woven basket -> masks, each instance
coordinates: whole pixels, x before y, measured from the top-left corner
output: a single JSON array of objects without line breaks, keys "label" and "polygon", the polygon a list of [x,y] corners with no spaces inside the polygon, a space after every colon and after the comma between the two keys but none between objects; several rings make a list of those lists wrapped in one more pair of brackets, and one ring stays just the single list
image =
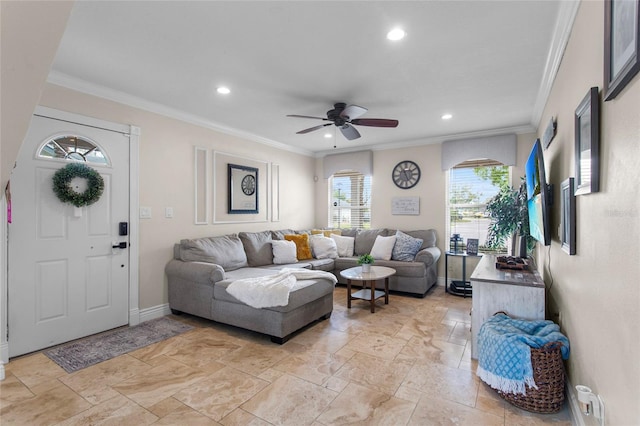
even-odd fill
[{"label": "woven basket", "polygon": [[531,348],[531,359],[534,381],[538,388],[533,388],[525,385],[526,395],[520,394],[507,393],[497,390],[498,394],[507,401],[517,407],[531,412],[540,413],[554,413],[559,411],[562,407],[564,403],[564,395],[565,379],[564,368],[561,351],[561,342],[551,342],[540,348]]}]

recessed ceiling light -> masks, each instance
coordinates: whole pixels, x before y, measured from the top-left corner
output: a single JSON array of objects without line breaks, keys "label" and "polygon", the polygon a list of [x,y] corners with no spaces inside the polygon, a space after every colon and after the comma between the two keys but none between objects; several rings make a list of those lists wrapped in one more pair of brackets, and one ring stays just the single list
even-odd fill
[{"label": "recessed ceiling light", "polygon": [[453,116],[452,114],[448,113],[444,114],[441,117],[442,120],[448,120],[452,118]]},{"label": "recessed ceiling light", "polygon": [[230,93],[230,89],[226,87],[222,86],[217,88],[217,93],[221,94],[225,94],[225,95]]},{"label": "recessed ceiling light", "polygon": [[387,33],[387,39],[394,41],[396,41],[400,40],[404,38],[406,34],[405,31],[399,28],[395,28]]},{"label": "recessed ceiling light", "polygon": [[331,138],[334,136],[330,133],[325,133],[324,136],[326,138]]}]

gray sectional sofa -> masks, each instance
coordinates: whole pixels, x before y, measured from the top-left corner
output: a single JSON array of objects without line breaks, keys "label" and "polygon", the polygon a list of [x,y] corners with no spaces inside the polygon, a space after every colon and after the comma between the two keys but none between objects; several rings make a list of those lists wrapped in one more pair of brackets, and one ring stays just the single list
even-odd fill
[{"label": "gray sectional sofa", "polygon": [[[334,282],[325,278],[313,278],[302,288],[291,292],[287,306],[254,308],[233,297],[225,289],[236,280],[270,276],[278,273],[284,268],[303,268],[331,272],[342,284],[347,282],[339,276],[340,271],[357,265],[358,255],[370,253],[377,237],[395,235],[396,231],[387,229],[361,230],[340,230],[344,241],[353,238],[353,255],[346,257],[311,258],[283,264],[274,264],[273,240],[282,240],[294,234],[300,235],[312,232],[287,230],[255,232],[242,232],[230,235],[184,240],[174,246],[174,258],[166,266],[165,271],[168,278],[169,304],[173,313],[183,312],[269,335],[274,342],[283,343],[295,332],[313,322],[330,317],[333,307]],[[397,272],[390,280],[390,290],[424,297],[427,292],[437,281],[437,263],[441,252],[436,246],[436,235],[434,230],[407,231],[406,234],[423,241],[410,261],[390,260],[376,260],[375,265],[394,267]]]}]

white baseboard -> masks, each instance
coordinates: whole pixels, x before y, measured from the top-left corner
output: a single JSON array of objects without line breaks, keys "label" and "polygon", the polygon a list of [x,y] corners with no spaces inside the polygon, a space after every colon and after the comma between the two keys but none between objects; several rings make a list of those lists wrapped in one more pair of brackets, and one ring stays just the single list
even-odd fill
[{"label": "white baseboard", "polygon": [[8,349],[8,344],[9,343],[5,342],[1,344],[0,345],[0,381],[4,380],[5,378],[5,369],[4,364],[8,363],[9,362]]},{"label": "white baseboard", "polygon": [[0,363],[5,363],[5,364],[9,362],[9,349],[8,342],[5,342],[0,344]]},{"label": "white baseboard", "polygon": [[443,277],[438,277],[437,280],[437,285],[440,286],[445,286],[445,278]]},{"label": "white baseboard", "polygon": [[139,312],[139,322],[141,323],[147,321],[165,316],[171,314],[171,311],[168,303],[166,304],[158,305],[154,307],[142,309]]}]

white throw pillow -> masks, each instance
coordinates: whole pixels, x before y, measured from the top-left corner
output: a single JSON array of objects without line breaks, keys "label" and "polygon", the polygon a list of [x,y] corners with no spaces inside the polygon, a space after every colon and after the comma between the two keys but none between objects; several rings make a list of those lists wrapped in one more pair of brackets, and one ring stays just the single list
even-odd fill
[{"label": "white throw pillow", "polygon": [[392,255],[393,248],[395,244],[396,239],[396,235],[385,237],[378,235],[371,250],[371,256],[375,259],[386,260],[390,260]]},{"label": "white throw pillow", "polygon": [[290,264],[297,263],[297,252],[296,245],[293,241],[281,240],[271,240],[273,255],[273,264]]},{"label": "white throw pillow", "polygon": [[354,253],[354,249],[355,239],[354,237],[349,237],[333,234],[331,234],[331,238],[335,241],[337,247],[338,257],[352,257]]},{"label": "white throw pillow", "polygon": [[316,259],[327,259],[329,258],[334,259],[338,257],[338,254],[336,242],[332,239],[321,235],[312,235],[310,242],[313,255]]}]

